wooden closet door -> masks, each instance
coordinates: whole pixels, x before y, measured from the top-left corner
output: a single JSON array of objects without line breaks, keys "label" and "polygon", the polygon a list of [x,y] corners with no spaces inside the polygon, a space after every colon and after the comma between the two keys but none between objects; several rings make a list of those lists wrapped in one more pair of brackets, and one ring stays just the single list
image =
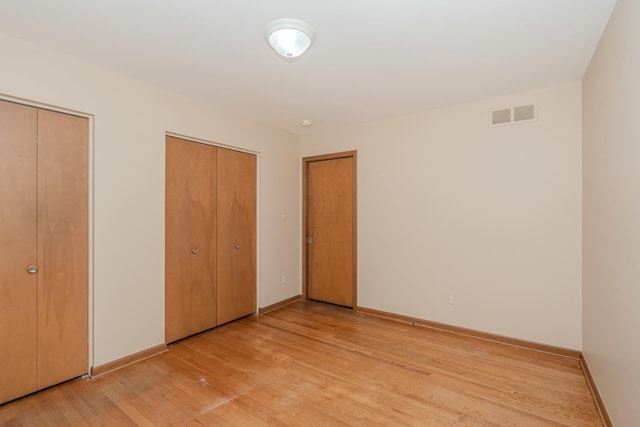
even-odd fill
[{"label": "wooden closet door", "polygon": [[219,148],[217,165],[218,185],[218,207],[217,211],[218,223],[218,264],[217,273],[218,291],[217,295],[218,317],[218,324],[225,323],[256,311],[256,156],[250,154]]},{"label": "wooden closet door", "polygon": [[167,342],[172,342],[213,327],[217,325],[216,304],[216,162],[217,148],[208,145],[187,141],[172,137],[166,137],[166,238],[165,333]]},{"label": "wooden closet door", "polygon": [[88,371],[88,123],[85,118],[2,102],[0,107],[0,282],[0,403],[84,374]]},{"label": "wooden closet door", "polygon": [[36,372],[37,276],[26,271],[29,264],[36,264],[36,226],[37,118],[37,109],[0,100],[0,403],[4,402],[36,390],[37,382]]},{"label": "wooden closet door", "polygon": [[88,368],[88,119],[45,110],[38,110],[38,117],[38,268],[38,329],[37,352],[38,390],[84,374]]}]

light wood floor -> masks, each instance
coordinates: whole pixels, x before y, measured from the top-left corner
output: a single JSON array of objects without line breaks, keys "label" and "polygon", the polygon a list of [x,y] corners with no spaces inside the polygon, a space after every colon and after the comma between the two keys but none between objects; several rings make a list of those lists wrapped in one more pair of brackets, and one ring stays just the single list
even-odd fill
[{"label": "light wood floor", "polygon": [[170,345],[169,352],[96,379],[79,379],[0,406],[0,425],[56,425],[216,425],[258,426],[262,425],[329,426],[339,425],[500,426],[588,426],[601,425],[595,405],[578,362],[570,359],[357,314],[352,311],[324,304],[298,302],[261,317],[246,318]]}]

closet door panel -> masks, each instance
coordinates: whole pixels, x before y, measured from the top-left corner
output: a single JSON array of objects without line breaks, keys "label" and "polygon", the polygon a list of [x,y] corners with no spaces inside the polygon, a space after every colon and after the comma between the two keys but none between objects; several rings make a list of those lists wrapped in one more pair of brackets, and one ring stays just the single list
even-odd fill
[{"label": "closet door panel", "polygon": [[36,264],[36,228],[37,114],[37,109],[0,100],[0,324],[0,403],[36,390],[36,321],[37,275],[26,272],[29,264]]},{"label": "closet door panel", "polygon": [[165,289],[166,325],[166,341],[171,342],[216,326],[216,222],[216,147],[205,145],[167,136],[166,145],[166,283]]},{"label": "closet door panel", "polygon": [[88,139],[88,119],[44,110],[38,110],[38,248],[37,263],[40,269],[36,275],[38,280],[38,356],[37,363],[39,389],[85,374],[88,370]]},{"label": "closet door panel", "polygon": [[218,325],[256,312],[256,156],[226,149],[218,149],[218,160],[217,164],[218,180],[218,267],[217,271],[218,283],[217,303],[218,307]]}]

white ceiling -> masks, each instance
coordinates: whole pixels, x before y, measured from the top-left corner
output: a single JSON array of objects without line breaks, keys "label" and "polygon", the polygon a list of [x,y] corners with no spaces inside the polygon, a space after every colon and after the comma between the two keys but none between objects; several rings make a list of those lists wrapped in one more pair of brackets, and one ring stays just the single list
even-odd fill
[{"label": "white ceiling", "polygon": [[[581,79],[616,0],[102,0],[0,0],[0,32],[28,40],[171,90],[197,97],[228,110],[297,133],[304,133],[300,120],[313,119],[312,129],[380,119],[463,102]],[[317,41],[300,60],[288,64],[268,48],[263,36],[264,25],[277,18],[298,18],[314,26]]]}]

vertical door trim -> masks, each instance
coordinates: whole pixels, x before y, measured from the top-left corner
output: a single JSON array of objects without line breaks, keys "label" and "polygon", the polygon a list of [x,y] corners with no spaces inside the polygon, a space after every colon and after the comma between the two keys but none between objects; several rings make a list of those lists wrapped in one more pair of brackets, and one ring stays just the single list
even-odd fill
[{"label": "vertical door trim", "polygon": [[352,214],[353,232],[353,307],[354,311],[357,306],[357,246],[358,246],[357,233],[357,150],[305,157],[302,160],[302,179],[303,183],[302,188],[303,195],[302,204],[302,215],[303,219],[302,232],[302,296],[303,300],[308,300],[309,289],[308,288],[308,246],[307,242],[308,230],[308,165],[313,162],[346,158],[352,158],[353,162],[352,176],[353,190],[353,210]]}]

